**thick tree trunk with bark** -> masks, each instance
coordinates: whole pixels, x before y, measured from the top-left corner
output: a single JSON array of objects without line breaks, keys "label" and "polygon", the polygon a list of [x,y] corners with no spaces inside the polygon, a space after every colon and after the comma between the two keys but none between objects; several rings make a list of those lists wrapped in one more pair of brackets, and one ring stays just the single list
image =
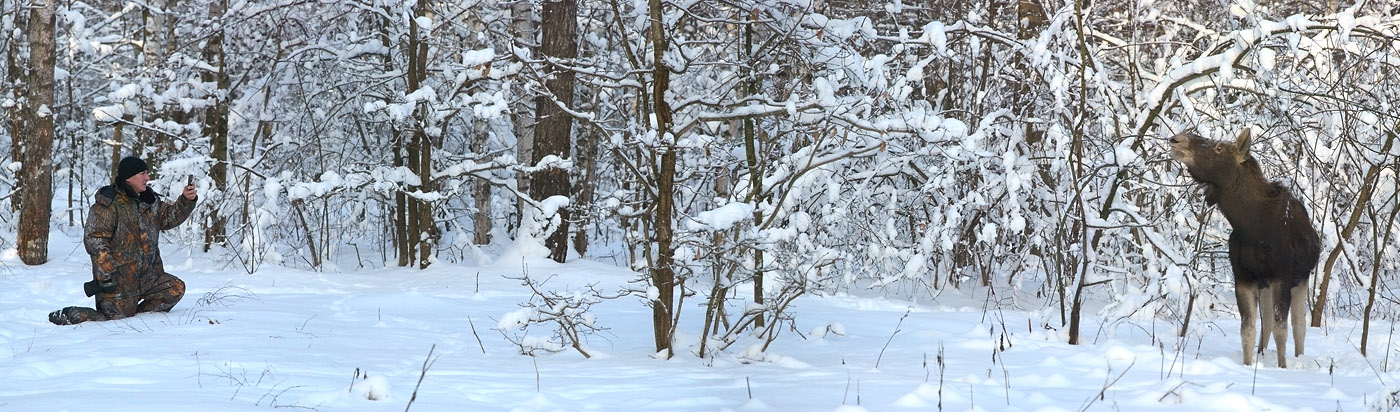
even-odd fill
[{"label": "thick tree trunk with bark", "polygon": [[27,118],[25,122],[31,129],[24,134],[22,174],[24,174],[17,244],[18,254],[23,262],[31,266],[46,263],[52,197],[52,145],[54,134],[54,122],[51,110],[54,104],[55,28],[56,3],[52,0],[37,0],[31,4],[28,34],[30,49],[29,99],[24,111]]},{"label": "thick tree trunk with bark", "polygon": [[[573,102],[575,77],[573,71],[546,65],[547,78],[545,84],[548,93],[536,97],[536,113],[538,120],[531,163],[535,164],[552,155],[567,160],[571,155],[572,117],[559,105],[572,106]],[[578,8],[576,0],[553,0],[544,2],[541,15],[541,53],[544,58],[570,61],[577,56],[577,14]],[[571,196],[571,187],[568,169],[548,168],[532,173],[530,188],[531,198],[543,200],[552,196]],[[571,209],[566,207],[558,209],[559,225],[545,240],[545,244],[550,250],[550,259],[563,263],[567,257]]]}]

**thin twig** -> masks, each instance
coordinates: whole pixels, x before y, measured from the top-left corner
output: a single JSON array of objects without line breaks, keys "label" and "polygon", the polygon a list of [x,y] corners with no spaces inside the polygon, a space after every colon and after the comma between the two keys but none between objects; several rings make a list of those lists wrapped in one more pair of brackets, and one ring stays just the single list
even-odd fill
[{"label": "thin twig", "polygon": [[474,322],[472,320],[469,315],[468,319],[471,330],[479,345],[483,353],[486,354],[486,350],[485,350],[483,342],[474,326]]},{"label": "thin twig", "polygon": [[409,401],[405,409],[406,412],[410,409],[412,404],[416,399],[419,388],[426,375],[427,372],[434,362],[433,354],[436,345],[434,343],[430,348],[430,350],[426,358],[421,371],[419,379],[413,391]]},{"label": "thin twig", "polygon": [[349,388],[347,389],[347,393],[353,393],[353,389],[356,379],[358,379],[360,375],[360,369],[357,367],[354,372],[354,373],[350,382]]},{"label": "thin twig", "polygon": [[[1095,402],[1097,400],[1102,399],[1105,395],[1108,389],[1112,387],[1130,371],[1135,364],[1135,360],[1126,367],[1120,374],[1111,381],[1106,381],[1103,386],[1097,394],[1088,399],[1079,412],[1087,411]],[[1109,370],[1111,373],[1111,364]]]},{"label": "thin twig", "polygon": [[909,307],[905,314],[900,318],[898,322],[894,331],[889,338],[877,357],[877,360],[874,367],[878,369],[884,353],[888,346],[892,341],[895,335],[900,332],[900,327],[902,326],[902,322],[907,318],[912,311],[913,307]]}]

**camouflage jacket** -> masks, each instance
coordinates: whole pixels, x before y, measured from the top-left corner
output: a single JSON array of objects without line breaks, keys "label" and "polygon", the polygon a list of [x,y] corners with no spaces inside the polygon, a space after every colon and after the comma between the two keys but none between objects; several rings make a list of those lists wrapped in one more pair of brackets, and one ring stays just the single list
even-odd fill
[{"label": "camouflage jacket", "polygon": [[[133,196],[129,188],[119,188],[115,185],[109,185],[98,190],[84,226],[84,246],[92,260],[94,280],[103,275],[119,275],[116,279],[138,279],[164,272],[158,241],[160,231],[176,227],[189,217],[197,201],[178,196],[173,201],[163,202],[159,199],[160,195],[150,188],[138,195]],[[134,284],[127,282],[117,282],[117,295],[140,293]]]}]

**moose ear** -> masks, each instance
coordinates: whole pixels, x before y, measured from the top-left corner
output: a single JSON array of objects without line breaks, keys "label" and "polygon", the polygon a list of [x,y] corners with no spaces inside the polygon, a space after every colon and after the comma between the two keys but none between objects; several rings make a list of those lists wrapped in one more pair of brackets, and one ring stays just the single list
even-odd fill
[{"label": "moose ear", "polygon": [[1245,127],[1238,136],[1236,142],[1236,150],[1238,161],[1242,163],[1250,158],[1249,150],[1252,141],[1251,134],[1251,130],[1249,127]]}]

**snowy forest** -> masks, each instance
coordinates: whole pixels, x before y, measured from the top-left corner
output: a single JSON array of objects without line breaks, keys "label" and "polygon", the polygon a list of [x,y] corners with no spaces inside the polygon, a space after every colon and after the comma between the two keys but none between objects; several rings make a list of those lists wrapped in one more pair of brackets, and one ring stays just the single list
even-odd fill
[{"label": "snowy forest", "polygon": [[[743,335],[779,340],[797,314],[789,303],[810,294],[877,295],[926,302],[957,288],[989,288],[1015,305],[1037,304],[1076,344],[1081,318],[1158,318],[1187,335],[1202,312],[1232,312],[1234,303],[1226,243],[1231,229],[1169,153],[1165,138],[1186,131],[1221,140],[1251,128],[1264,172],[1303,200],[1323,240],[1322,260],[1310,281],[1309,322],[1316,327],[1336,318],[1393,320],[1400,315],[1396,281],[1400,248],[1388,247],[1400,233],[1400,115],[1400,1],[1139,0],[542,0],[205,0],[93,1],[17,0],[0,2],[3,18],[5,145],[0,181],[2,240],[31,266],[49,261],[49,231],[79,234],[94,190],[111,182],[117,158],[138,155],[152,164],[153,188],[172,195],[191,179],[201,191],[195,215],[166,239],[216,254],[223,263],[253,274],[268,264],[330,273],[505,259],[503,244],[527,245],[557,261],[586,258],[627,267],[638,275],[628,294],[648,306],[656,351],[670,356],[678,327],[700,332],[699,358],[726,351]],[[619,296],[607,291],[556,293],[526,276],[538,296],[536,321],[559,326],[549,340],[516,342],[525,350],[587,352],[576,343],[592,326],[588,305]],[[678,326],[681,311],[704,311],[703,324]],[[1109,302],[1086,314],[1085,301]]]}]

